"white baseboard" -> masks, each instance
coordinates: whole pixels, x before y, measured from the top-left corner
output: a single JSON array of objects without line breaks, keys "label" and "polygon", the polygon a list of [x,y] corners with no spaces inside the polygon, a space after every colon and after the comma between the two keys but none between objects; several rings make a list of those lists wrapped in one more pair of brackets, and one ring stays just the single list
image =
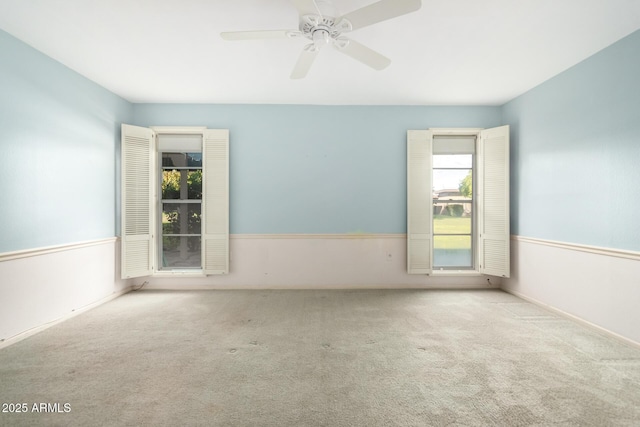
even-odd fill
[{"label": "white baseboard", "polygon": [[212,284],[201,284],[179,283],[174,280],[172,282],[164,283],[155,283],[146,285],[139,291],[156,290],[179,291],[195,290],[246,290],[250,291],[265,290],[382,290],[389,289],[400,290],[404,289],[443,290],[501,289],[496,285],[488,286],[483,284],[465,283],[436,284],[432,285],[427,284],[421,285],[357,285],[350,284],[302,285],[296,284],[288,286],[244,286]]},{"label": "white baseboard", "polygon": [[0,339],[2,344],[12,343],[49,325],[103,301],[128,291],[131,287],[131,281],[119,279],[120,246],[117,237],[99,240],[54,246],[0,254]]},{"label": "white baseboard", "polygon": [[637,348],[640,349],[640,343],[623,336],[586,320],[580,317],[571,314],[550,305],[544,303],[521,293],[512,290],[502,289],[504,291],[520,298],[526,301],[544,308],[561,316],[572,320],[613,338],[620,340]]},{"label": "white baseboard", "polygon": [[511,278],[502,280],[502,289],[524,299],[543,306],[609,335],[617,337],[635,346],[640,345],[640,311],[637,306],[640,301],[640,253],[613,249],[513,236],[511,248],[512,271]]},{"label": "white baseboard", "polygon": [[107,297],[95,302],[74,310],[66,315],[45,324],[41,325],[20,333],[7,339],[0,340],[0,349],[7,347],[45,330],[90,310],[108,302],[129,292],[133,289],[129,288],[121,291],[115,292]]}]

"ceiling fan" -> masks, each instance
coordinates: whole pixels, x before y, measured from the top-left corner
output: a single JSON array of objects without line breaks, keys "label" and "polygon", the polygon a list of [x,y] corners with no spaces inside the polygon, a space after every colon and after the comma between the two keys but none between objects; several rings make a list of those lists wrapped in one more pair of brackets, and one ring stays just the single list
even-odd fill
[{"label": "ceiling fan", "polygon": [[382,0],[339,17],[331,0],[291,0],[299,14],[299,30],[281,30],[222,32],[221,37],[225,40],[249,40],[291,38],[305,38],[311,41],[302,51],[290,77],[295,80],[305,77],[322,47],[329,44],[339,51],[376,70],[382,70],[390,64],[390,59],[375,51],[359,43],[344,36],[343,34],[386,20],[416,11],[421,8],[421,0]]}]

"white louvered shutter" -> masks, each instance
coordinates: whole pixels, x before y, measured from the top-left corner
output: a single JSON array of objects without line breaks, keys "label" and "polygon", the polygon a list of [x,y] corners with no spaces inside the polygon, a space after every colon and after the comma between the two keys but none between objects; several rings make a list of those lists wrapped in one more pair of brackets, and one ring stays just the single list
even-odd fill
[{"label": "white louvered shutter", "polygon": [[484,274],[505,277],[510,277],[510,219],[509,196],[509,125],[481,131],[478,148],[479,168],[478,174],[479,180],[478,196],[479,204],[479,246],[480,272]]},{"label": "white louvered shutter", "polygon": [[432,132],[427,130],[409,130],[407,136],[407,269],[409,274],[430,274],[432,269],[432,214],[433,210],[432,203]]},{"label": "white louvered shutter", "polygon": [[121,131],[121,166],[122,174],[121,181],[122,185],[121,220],[121,275],[122,279],[147,276],[152,274],[152,183],[152,145],[154,133],[151,129],[123,124]]},{"label": "white louvered shutter", "polygon": [[203,268],[205,274],[226,274],[229,270],[229,131],[225,129],[207,129],[204,134],[203,147],[203,208],[204,212],[203,231]]}]

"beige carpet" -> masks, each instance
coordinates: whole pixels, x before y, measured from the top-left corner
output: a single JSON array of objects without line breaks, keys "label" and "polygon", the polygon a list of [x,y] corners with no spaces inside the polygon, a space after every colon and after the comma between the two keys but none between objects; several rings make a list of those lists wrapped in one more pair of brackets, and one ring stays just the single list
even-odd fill
[{"label": "beige carpet", "polygon": [[[142,291],[126,295],[0,351],[0,403],[27,403],[28,413],[0,413],[0,425],[116,425],[315,426],[531,426],[640,426],[640,350],[499,291],[369,291],[200,291],[178,292]],[[55,413],[32,412],[42,403]]]}]

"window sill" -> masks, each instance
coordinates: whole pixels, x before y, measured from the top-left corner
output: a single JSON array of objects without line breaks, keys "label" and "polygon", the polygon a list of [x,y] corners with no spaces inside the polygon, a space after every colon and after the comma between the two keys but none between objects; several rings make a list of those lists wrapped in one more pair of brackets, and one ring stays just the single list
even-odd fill
[{"label": "window sill", "polygon": [[190,277],[205,277],[204,271],[200,269],[196,270],[183,270],[178,269],[174,270],[164,270],[155,272],[151,277],[174,277],[178,276],[183,277],[187,276]]},{"label": "window sill", "polygon": [[445,270],[433,269],[431,276],[453,276],[476,277],[480,277],[484,275],[475,270]]}]

